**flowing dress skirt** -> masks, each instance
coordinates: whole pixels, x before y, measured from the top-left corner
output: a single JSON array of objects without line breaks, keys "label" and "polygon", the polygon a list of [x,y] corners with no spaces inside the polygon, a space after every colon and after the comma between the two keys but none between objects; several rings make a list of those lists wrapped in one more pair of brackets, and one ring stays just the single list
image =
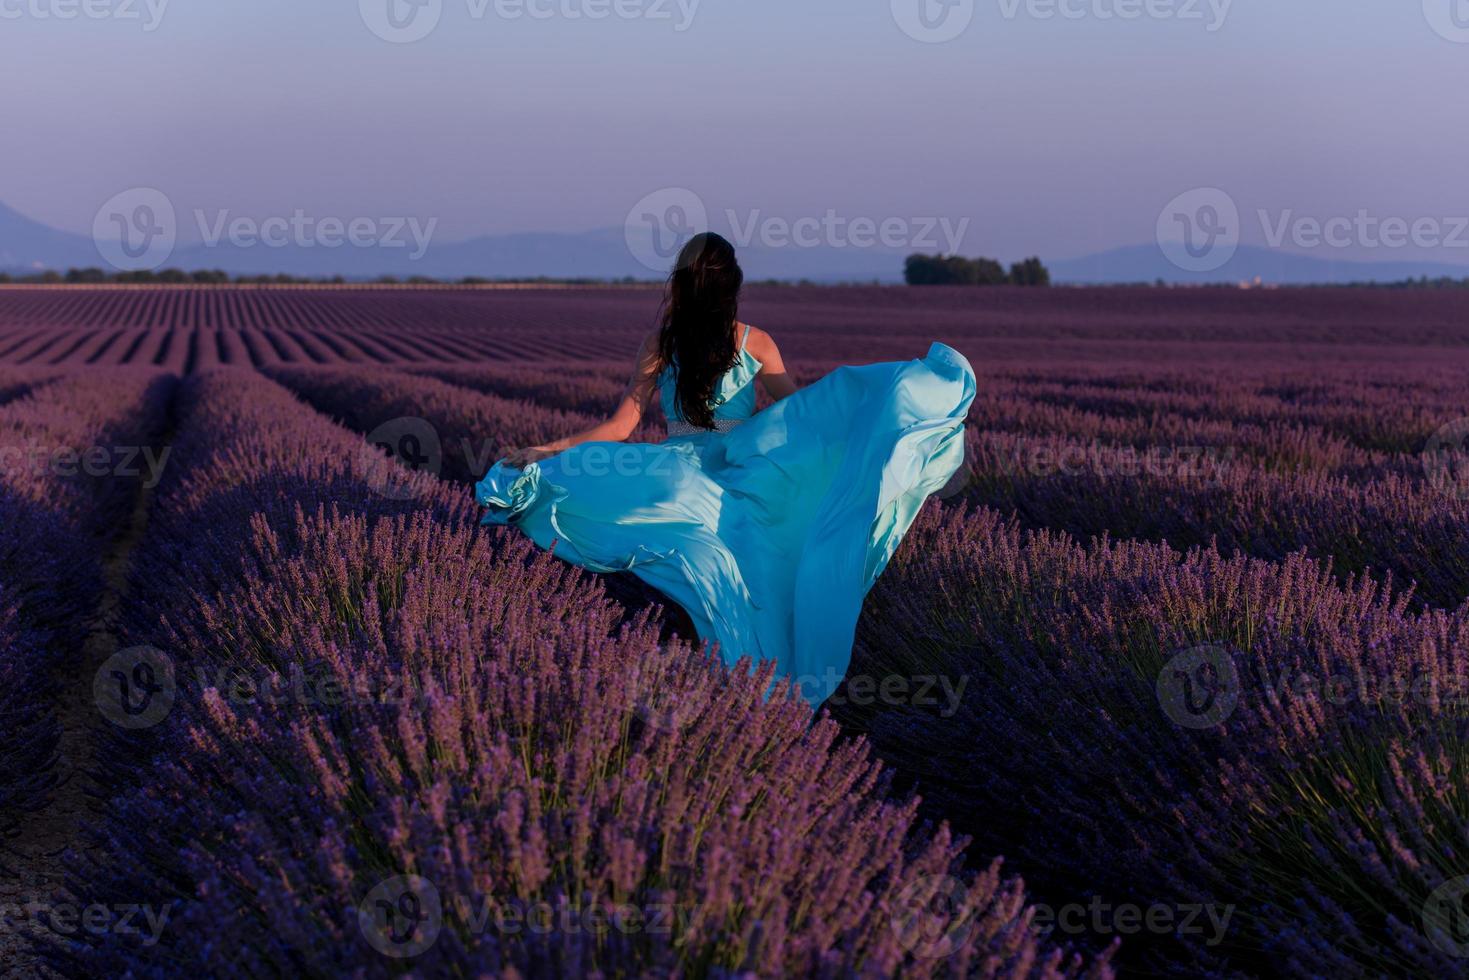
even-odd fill
[{"label": "flowing dress skirt", "polygon": [[742,656],[776,661],[778,676],[791,676],[813,704],[825,699],[845,675],[863,599],[886,566],[927,497],[945,485],[963,463],[963,423],[976,392],[975,376],[965,357],[946,345],[934,344],[924,359],[839,369],[727,432],[702,432],[657,444],[587,443],[519,470],[499,462],[475,489],[487,524],[514,526],[564,559],[598,573],[630,571],[684,607],[698,631],[732,665]]}]

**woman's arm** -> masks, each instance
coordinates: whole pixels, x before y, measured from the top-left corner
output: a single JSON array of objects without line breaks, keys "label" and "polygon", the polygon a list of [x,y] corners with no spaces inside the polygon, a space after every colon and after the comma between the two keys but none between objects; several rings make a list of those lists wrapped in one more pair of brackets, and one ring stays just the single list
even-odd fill
[{"label": "woman's arm", "polygon": [[797,386],[787,371],[778,347],[767,332],[752,327],[746,347],[762,366],[759,377],[765,390],[773,400],[778,401],[790,396],[797,390]]},{"label": "woman's arm", "polygon": [[512,466],[523,467],[529,463],[552,456],[583,443],[597,441],[618,442],[626,440],[637,428],[655,395],[658,369],[658,352],[651,334],[640,347],[636,365],[621,403],[608,420],[583,432],[539,446],[516,450],[505,457]]}]

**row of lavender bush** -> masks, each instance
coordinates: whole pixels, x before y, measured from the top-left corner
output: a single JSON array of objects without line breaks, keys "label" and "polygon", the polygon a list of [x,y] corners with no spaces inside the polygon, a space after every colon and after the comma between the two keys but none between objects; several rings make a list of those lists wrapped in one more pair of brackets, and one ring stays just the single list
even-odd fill
[{"label": "row of lavender bush", "polygon": [[[1431,606],[1458,607],[1469,595],[1469,491],[1430,480],[1421,455],[1432,428],[1469,406],[1444,385],[1421,384],[1405,393],[1384,382],[1376,387],[1354,378],[1221,379],[1164,373],[1150,378],[1014,376],[997,373],[985,376],[970,421],[969,456],[974,474],[969,499],[1019,515],[1028,526],[1063,530],[1084,539],[1101,535],[1166,541],[1180,549],[1217,541],[1218,548],[1278,561],[1301,550],[1332,562],[1343,574],[1369,572],[1415,586],[1418,599]],[[624,384],[611,364],[567,370],[489,366],[417,369],[418,373],[465,388],[456,396],[420,382],[403,384],[402,398],[375,411],[403,411],[416,385],[461,408],[436,411],[436,419],[460,442],[490,422],[471,407],[476,399],[508,397],[525,401],[518,407],[499,406],[507,418],[537,419],[536,438],[563,435],[614,408]],[[331,398],[328,404],[344,412],[351,398]],[[559,409],[577,413],[575,418],[556,418]]]},{"label": "row of lavender bush", "polygon": [[1029,527],[1062,530],[1082,538],[1101,536],[1167,541],[1179,549],[1217,541],[1218,548],[1278,561],[1302,549],[1319,558],[1332,560],[1338,572],[1390,575],[1401,585],[1415,584],[1417,598],[1430,605],[1451,608],[1462,605],[1469,592],[1469,497],[1429,483],[1424,476],[1392,476],[1361,482],[1314,473],[1282,474],[1204,453],[1181,450],[1150,453],[1068,439],[971,430],[967,446],[973,471],[970,499],[1020,516]]},{"label": "row of lavender bush", "polygon": [[53,670],[68,658],[79,662],[89,623],[102,589],[101,561],[107,539],[118,531],[146,470],[140,450],[152,447],[161,430],[171,381],[153,372],[127,369],[108,372],[105,379],[73,377],[49,381],[55,374],[26,377],[13,369],[5,379],[15,399],[0,408],[0,622],[0,730],[6,742],[0,756],[0,819],[8,823],[18,809],[36,806],[47,786],[59,736]]},{"label": "row of lavender bush", "polygon": [[[604,377],[605,365],[590,370],[579,366],[553,371],[527,369],[536,381],[483,391],[393,369],[371,371],[318,368],[278,368],[267,372],[316,409],[414,465],[458,484],[473,484],[510,449],[540,444],[580,431],[604,419],[607,412],[585,413],[577,405],[607,399],[614,408],[625,386]],[[695,639],[694,627],[682,610],[668,608],[665,598],[629,573],[601,577],[612,598],[631,614],[654,613],[666,638]],[[655,443],[663,438],[661,418],[645,419],[633,439]],[[542,391],[543,382],[566,397],[522,398],[524,393]],[[514,377],[519,368],[498,373]],[[591,390],[576,394],[583,384]],[[453,369],[439,369],[451,376]]]},{"label": "row of lavender bush", "polygon": [[646,621],[628,625],[595,581],[507,533],[479,529],[467,494],[425,476],[406,477],[385,495],[382,458],[259,376],[222,370],[185,381],[176,460],[139,557],[127,634],[172,682],[168,712],[111,755],[135,785],[110,802],[94,848],[71,855],[73,890],[95,905],[150,901],[170,914],[156,946],[122,934],[56,944],[48,953],[61,969],[163,976],[192,971],[227,976],[658,974],[1108,976],[1105,958],[1085,964],[1036,939],[1020,882],[963,870],[962,844],[915,821],[916,802],[889,802],[884,772],[861,743],[838,742],[838,729],[780,690],[768,696],[769,674],[730,669],[680,644],[663,644]]},{"label": "row of lavender bush", "polygon": [[[845,724],[870,734],[880,754],[915,781],[927,802],[976,837],[980,851],[1007,854],[1027,875],[1039,899],[1063,906],[1170,910],[1211,909],[1231,922],[1224,930],[1159,930],[1123,946],[1137,964],[1196,975],[1469,976],[1462,935],[1449,929],[1459,896],[1468,893],[1469,783],[1469,611],[1410,614],[1403,599],[1365,580],[1339,585],[1326,567],[1298,555],[1276,564],[1199,549],[1183,556],[1155,543],[1101,541],[1085,548],[1061,534],[1025,531],[991,511],[930,507],[872,594],[859,630],[852,677],[905,679],[891,691],[963,691],[961,698],[875,697],[872,690],[839,692],[833,708]],[[1082,931],[1116,935],[1116,919],[1087,916]]]},{"label": "row of lavender bush", "polygon": [[971,417],[971,454],[977,470],[974,500],[1019,514],[1029,526],[1064,530],[1083,538],[1102,535],[1164,540],[1180,548],[1217,541],[1218,547],[1278,561],[1299,550],[1333,561],[1338,572],[1389,574],[1402,586],[1414,582],[1419,599],[1431,605],[1456,608],[1469,594],[1469,494],[1457,481],[1451,459],[1438,459],[1431,473],[1424,456],[1435,435],[1469,414],[1462,384],[1451,374],[1422,366],[1386,366],[1367,369],[1261,370],[1218,376],[1199,369],[998,372],[985,380]]},{"label": "row of lavender bush", "polygon": [[[1276,559],[1280,568],[1314,568],[1319,590],[1349,574],[1370,570],[1415,583],[1418,596],[1433,605],[1455,608],[1469,591],[1469,518],[1463,498],[1427,482],[1420,453],[1430,433],[1463,410],[1462,392],[1445,383],[1428,384],[1416,371],[1417,385],[1304,375],[1222,381],[1197,374],[992,379],[976,408],[971,450],[977,479],[972,496],[1018,512],[1033,527],[1058,527],[1081,535],[1163,539],[1185,547],[1218,541],[1222,549]],[[1459,873],[1443,867],[1405,885],[1398,881],[1391,910],[1374,909],[1341,929],[1327,928],[1324,909],[1362,884],[1339,879],[1317,907],[1291,962],[1296,970],[1309,973],[1314,942],[1339,966],[1355,961],[1338,950],[1367,947],[1359,967],[1385,969],[1415,958],[1440,965],[1454,960],[1424,940],[1415,918],[1431,891]],[[622,389],[614,365],[596,375],[486,367],[421,369],[437,379],[591,414],[608,411]],[[987,824],[1003,803],[996,797],[982,808],[966,793],[953,793],[937,812],[983,813]],[[1360,779],[1391,779],[1391,758],[1371,750],[1356,759]],[[1219,966],[1220,959],[1208,948],[1155,954]],[[1408,929],[1407,952],[1380,949],[1381,932]],[[1010,854],[1024,836],[1024,828],[982,839]],[[1316,873],[1332,878],[1334,869],[1305,868],[1291,886],[1309,889]],[[955,760],[940,752],[927,772],[942,782]],[[1022,867],[1051,868],[1057,855],[1031,851]],[[1336,575],[1295,555],[1303,548],[1334,563]],[[989,744],[960,723],[951,727],[972,744]],[[862,670],[862,680],[905,676],[886,670]],[[941,629],[923,630],[939,660]],[[1083,873],[1066,882],[1072,893],[1089,887]],[[924,592],[897,587],[900,604]],[[1409,733],[1396,744],[1398,754],[1416,746]],[[906,745],[916,758],[926,752],[920,739]],[[1297,902],[1289,889],[1277,897],[1288,909]],[[1261,858],[1256,872],[1269,876],[1270,858]],[[1375,869],[1366,857],[1358,877]],[[1254,957],[1255,969],[1277,964]],[[1258,931],[1243,942],[1253,949]],[[938,576],[922,588],[938,589]],[[1284,854],[1285,868],[1299,856]],[[1094,824],[1092,842],[1104,833]],[[893,756],[906,769],[911,759]]]},{"label": "row of lavender bush", "polygon": [[[614,411],[627,391],[636,349],[633,345],[624,360],[575,362],[550,365],[487,364],[404,368],[411,375],[430,378],[467,390],[525,402],[544,409],[572,412],[599,421]],[[637,441],[660,442],[666,429],[660,406],[656,406],[632,438]],[[822,372],[808,368],[800,375],[804,384],[817,379]],[[761,387],[757,391],[760,407],[768,405],[768,398]]]},{"label": "row of lavender bush", "polygon": [[[987,365],[975,355],[981,382],[970,421],[979,430],[1042,436],[1062,436],[1136,448],[1207,447],[1225,455],[1252,460],[1269,470],[1362,478],[1392,474],[1420,476],[1423,447],[1438,430],[1469,412],[1460,379],[1424,369],[1381,368],[1365,372],[1279,370],[1259,375],[1157,367],[1147,371],[1100,368],[1084,373],[1066,369],[1026,370]],[[505,397],[596,416],[611,411],[624,389],[631,353],[627,362],[593,362],[571,365],[478,365],[406,368],[413,373]],[[802,383],[812,382],[824,372],[820,365],[793,366]]]},{"label": "row of lavender bush", "polygon": [[61,372],[29,368],[8,366],[0,366],[0,406],[19,398],[57,378]]},{"label": "row of lavender bush", "polygon": [[526,402],[464,390],[445,383],[392,370],[345,370],[325,368],[278,368],[266,372],[319,411],[355,431],[369,435],[386,435],[391,442],[398,434],[400,419],[423,418],[433,425],[442,456],[441,476],[455,482],[476,482],[506,450],[539,444],[576,431],[599,421],[580,413],[556,410]]},{"label": "row of lavender bush", "polygon": [[542,366],[524,365],[465,365],[446,367],[410,368],[409,373],[442,381],[457,386],[513,400],[530,402],[545,408],[572,412],[598,418],[605,417],[615,409],[624,393],[630,376],[633,355],[630,350],[626,363],[592,362]]},{"label": "row of lavender bush", "polygon": [[[1206,430],[1220,425],[1238,427],[1244,434],[1253,429],[1298,429],[1329,447],[1343,443],[1370,458],[1419,453],[1434,431],[1461,416],[1466,408],[1461,380],[1452,372],[1417,363],[1410,367],[1353,365],[1349,368],[1277,369],[1221,372],[1203,367],[1155,367],[1148,370],[1100,368],[1085,373],[1051,369],[999,370],[988,374],[977,403],[984,407],[989,392],[995,428],[1022,424],[1026,429],[1082,436],[1104,434],[1085,431],[1088,425],[1124,426],[1114,432],[1116,442],[1131,442],[1145,438],[1153,427],[1193,423]],[[1332,467],[1340,464],[1328,450],[1319,459],[1309,453],[1295,465]]]}]

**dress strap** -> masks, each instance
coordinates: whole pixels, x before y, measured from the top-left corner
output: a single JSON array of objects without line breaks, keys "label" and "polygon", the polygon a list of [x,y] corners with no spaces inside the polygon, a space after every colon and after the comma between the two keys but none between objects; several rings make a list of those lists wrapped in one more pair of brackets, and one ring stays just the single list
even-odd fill
[{"label": "dress strap", "polygon": [[740,344],[740,351],[745,351],[749,333],[752,325],[746,324],[745,327]]}]

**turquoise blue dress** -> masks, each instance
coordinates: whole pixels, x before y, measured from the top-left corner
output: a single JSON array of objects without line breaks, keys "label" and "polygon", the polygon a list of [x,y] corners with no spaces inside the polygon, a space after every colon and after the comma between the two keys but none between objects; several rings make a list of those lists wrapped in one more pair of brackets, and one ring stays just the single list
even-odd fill
[{"label": "turquoise blue dress", "polygon": [[776,662],[778,676],[790,676],[814,705],[828,697],[845,675],[863,599],[886,566],[927,497],[944,486],[963,463],[963,424],[977,388],[972,368],[960,352],[936,342],[923,359],[840,369],[756,414],[756,378],[761,366],[741,341],[739,360],[717,387],[714,411],[718,430],[695,430],[681,418],[671,371],[657,379],[671,437],[662,444],[588,443],[520,469],[498,462],[475,488],[485,524],[514,526],[557,556],[598,573],[630,571],[684,608],[700,634],[731,665],[743,656]]}]

